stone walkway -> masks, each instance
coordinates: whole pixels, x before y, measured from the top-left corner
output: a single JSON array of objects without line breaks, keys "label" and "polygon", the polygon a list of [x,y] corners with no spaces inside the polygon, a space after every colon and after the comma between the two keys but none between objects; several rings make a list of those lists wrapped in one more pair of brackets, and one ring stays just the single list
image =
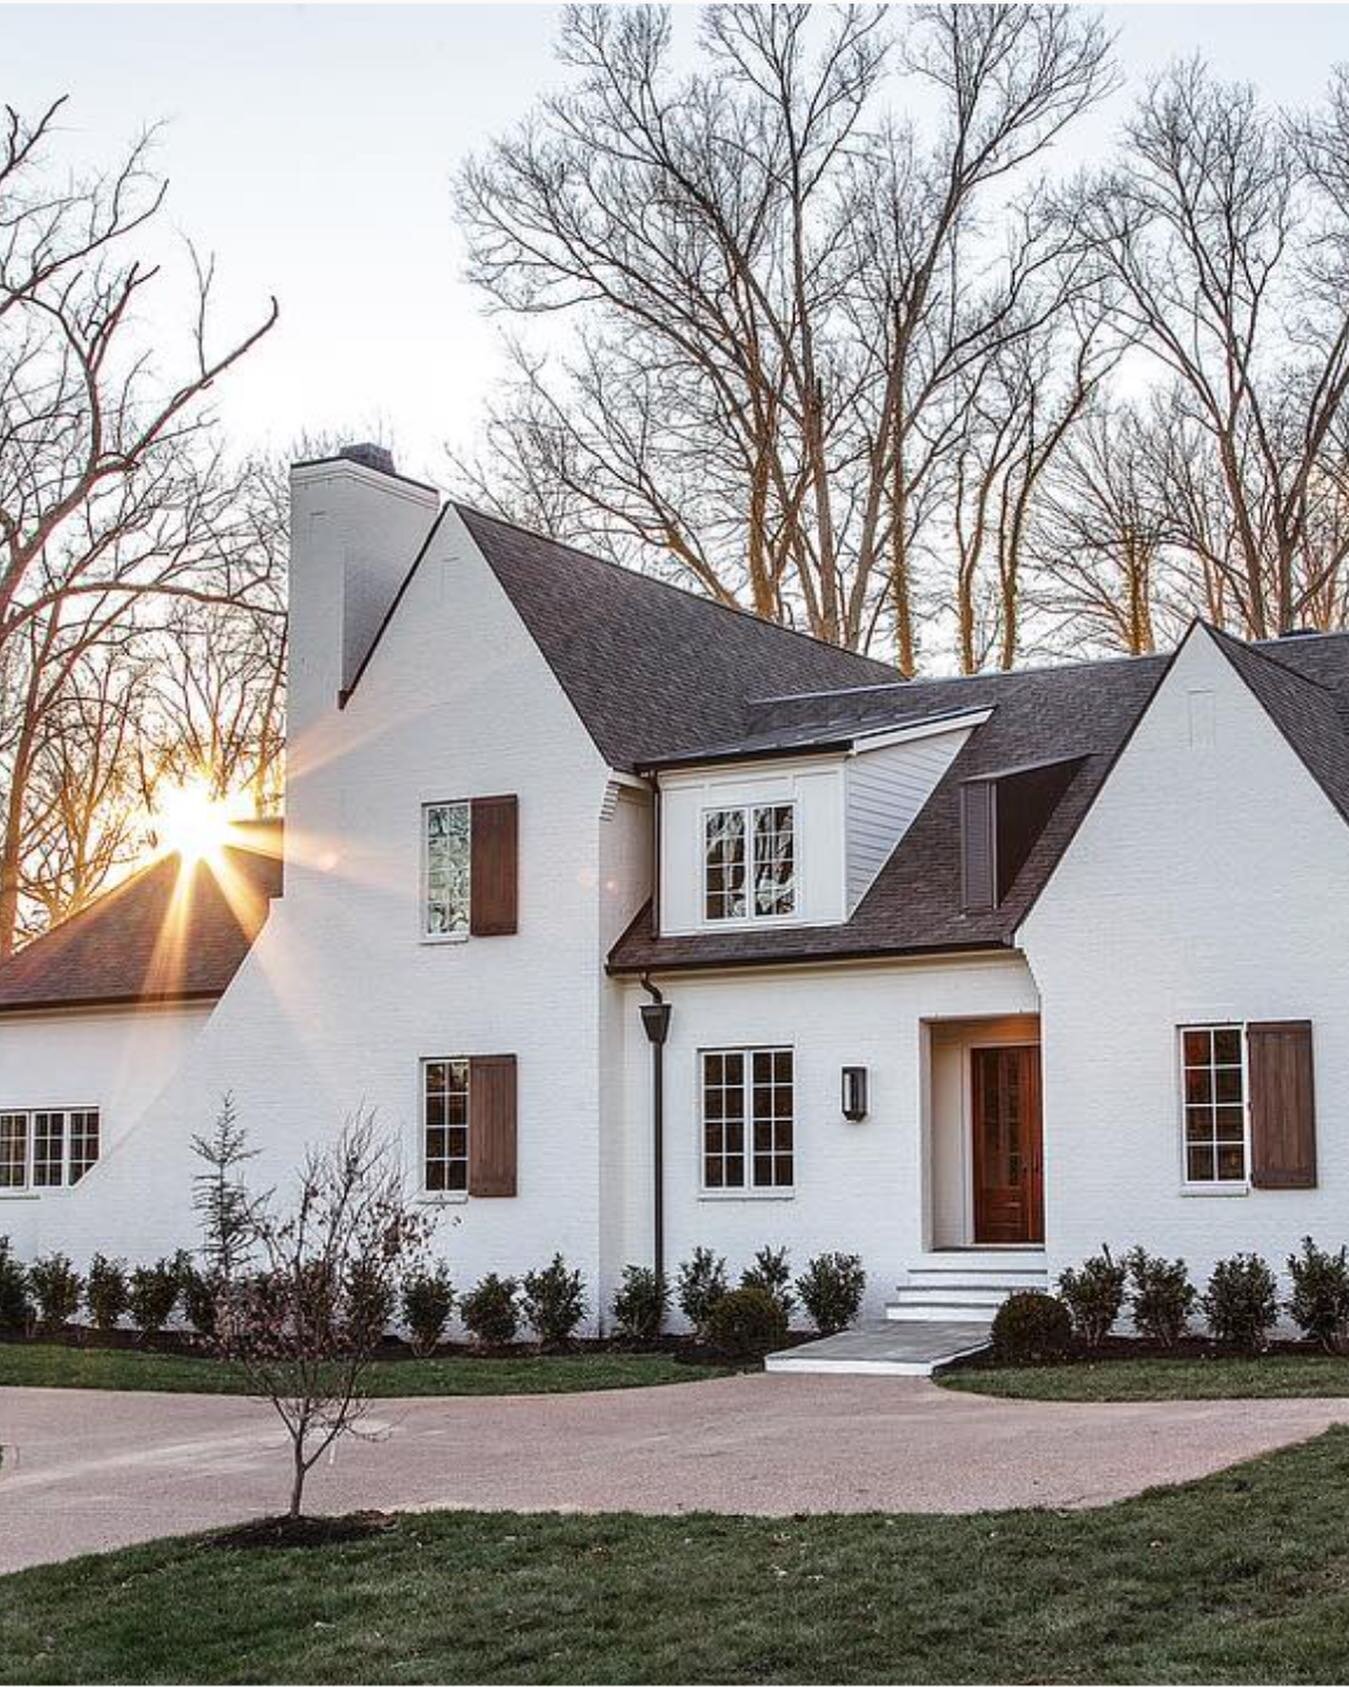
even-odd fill
[{"label": "stone walkway", "polygon": [[[946,1391],[924,1380],[834,1376],[777,1377],[761,1373],[697,1383],[594,1394],[376,1401],[369,1426],[381,1439],[350,1444],[312,1473],[309,1500],[313,1511],[454,1507],[495,1509],[783,1514],[864,1511],[958,1512],[1033,1505],[1074,1507],[1104,1504],[1152,1485],[1190,1479],[1349,1420],[1349,1401],[1285,1400],[1082,1405],[1003,1401]],[[237,1397],[0,1388],[0,1440],[8,1449],[0,1476],[0,1570],[243,1520],[284,1508],[288,1455],[269,1408]]]},{"label": "stone walkway", "polygon": [[989,1344],[991,1322],[897,1319],[870,1321],[828,1337],[808,1341],[769,1355],[765,1366],[771,1374],[797,1374],[900,1376],[926,1377],[953,1360],[982,1351]]}]

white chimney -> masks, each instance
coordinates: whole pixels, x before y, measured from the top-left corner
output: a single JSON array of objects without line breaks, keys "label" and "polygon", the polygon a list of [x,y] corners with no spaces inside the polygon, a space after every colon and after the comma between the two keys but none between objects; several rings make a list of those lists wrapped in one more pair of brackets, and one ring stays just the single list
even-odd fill
[{"label": "white chimney", "polygon": [[350,445],[334,458],[295,464],[291,470],[291,537],[289,593],[288,738],[292,746],[339,706],[436,517],[440,501],[437,490],[395,474],[390,452],[377,445]]}]

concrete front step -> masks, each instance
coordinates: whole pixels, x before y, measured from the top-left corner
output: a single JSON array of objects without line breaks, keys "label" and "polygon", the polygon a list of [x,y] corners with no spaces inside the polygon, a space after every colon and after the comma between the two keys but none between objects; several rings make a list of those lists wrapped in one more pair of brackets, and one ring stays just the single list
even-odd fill
[{"label": "concrete front step", "polygon": [[885,1314],[888,1321],[926,1321],[942,1323],[988,1322],[1010,1293],[1048,1288],[1048,1276],[1044,1253],[1037,1249],[988,1251],[964,1250],[924,1255],[907,1269],[905,1282],[897,1286],[895,1300],[886,1305]]},{"label": "concrete front step", "polygon": [[886,1321],[893,1323],[921,1322],[989,1324],[1001,1303],[1000,1298],[987,1304],[971,1305],[955,1302],[936,1302],[929,1304],[915,1304],[908,1301],[894,1301],[886,1303],[884,1311]]},{"label": "concrete front step", "polygon": [[942,1323],[926,1320],[870,1322],[844,1332],[768,1355],[764,1368],[773,1374],[790,1375],[816,1374],[924,1377],[959,1358],[978,1353],[988,1346],[989,1322],[978,1323],[956,1320]]}]

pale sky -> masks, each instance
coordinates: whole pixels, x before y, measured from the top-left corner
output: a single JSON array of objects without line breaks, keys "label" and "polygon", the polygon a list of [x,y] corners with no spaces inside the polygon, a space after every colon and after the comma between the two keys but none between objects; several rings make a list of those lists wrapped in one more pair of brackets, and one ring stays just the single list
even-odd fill
[{"label": "pale sky", "polygon": [[[400,469],[444,482],[443,442],[468,443],[499,363],[497,329],[459,278],[462,254],[452,223],[449,180],[466,154],[526,112],[533,96],[563,76],[551,57],[555,7],[505,4],[398,6],[0,6],[0,100],[29,112],[62,92],[72,96],[65,120],[72,152],[101,159],[148,122],[166,121],[158,161],[170,178],[172,222],[218,258],[223,322],[241,326],[261,313],[271,292],[282,302],[282,324],[220,390],[220,413],[239,444],[286,446],[300,431],[363,434],[380,429],[396,443]],[[1273,101],[1315,100],[1331,64],[1349,61],[1349,5],[1150,6],[1105,7],[1108,24],[1119,33],[1120,66],[1134,84],[1175,56],[1204,51],[1221,74],[1255,81]],[[1105,150],[1128,95],[1080,126],[1068,144],[1084,160]]]}]

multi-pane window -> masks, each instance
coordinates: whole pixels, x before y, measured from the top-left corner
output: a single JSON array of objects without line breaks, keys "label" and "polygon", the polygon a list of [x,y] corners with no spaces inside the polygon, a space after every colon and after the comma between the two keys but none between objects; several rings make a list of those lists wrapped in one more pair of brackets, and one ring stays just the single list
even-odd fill
[{"label": "multi-pane window", "polygon": [[51,1189],[76,1184],[99,1159],[100,1125],[98,1109],[41,1109],[30,1111],[0,1111],[0,1190]]},{"label": "multi-pane window", "polygon": [[429,1193],[467,1192],[470,1067],[468,1059],[445,1058],[423,1061],[424,1187]]},{"label": "multi-pane window", "polygon": [[1181,1035],[1185,1170],[1188,1183],[1227,1183],[1244,1181],[1247,1175],[1246,1124],[1247,1093],[1243,1029],[1239,1024],[1182,1028]]},{"label": "multi-pane window", "polygon": [[470,879],[471,805],[468,801],[426,804],[423,809],[423,874],[424,886],[423,931],[427,937],[467,937],[470,927]]},{"label": "multi-pane window", "polygon": [[705,1050],[702,1057],[703,1185],[708,1191],[792,1189],[794,1182],[793,1149],[794,1092],[793,1055],[791,1049]]},{"label": "multi-pane window", "polygon": [[709,921],[748,918],[777,918],[795,913],[795,843],[794,804],[782,803],[710,810],[704,817],[704,915]]}]

